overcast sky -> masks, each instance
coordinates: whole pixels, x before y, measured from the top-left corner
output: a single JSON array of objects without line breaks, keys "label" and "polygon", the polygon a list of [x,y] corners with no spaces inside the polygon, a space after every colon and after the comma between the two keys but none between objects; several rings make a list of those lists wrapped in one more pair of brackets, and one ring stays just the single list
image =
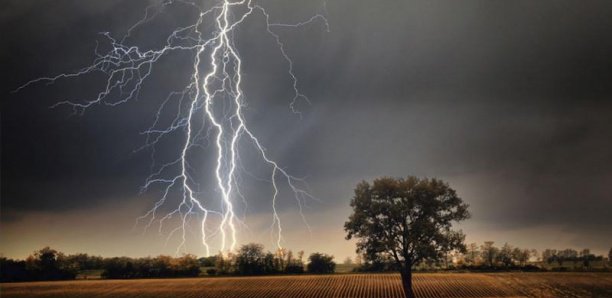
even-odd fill
[{"label": "overcast sky", "polygon": [[[291,86],[286,67],[273,39],[265,33],[263,16],[255,14],[236,32],[235,41],[243,60],[247,120],[273,158],[295,176],[305,178],[318,201],[310,201],[304,211],[313,233],[300,220],[294,200],[285,192],[279,206],[287,248],[334,253],[339,259],[354,254],[354,244],[345,240],[342,227],[350,212],[349,203],[355,183],[385,175],[438,177],[448,182],[469,205],[473,217],[461,225],[470,242],[488,240],[535,248],[589,248],[601,254],[612,246],[612,65],[612,1],[375,1],[331,0],[326,3],[312,1],[262,1],[275,22],[298,22],[318,13],[326,15],[330,31],[319,21],[297,29],[275,28],[293,59],[299,89],[309,97],[311,103],[298,102],[301,118],[290,111]],[[25,1],[9,0],[0,4],[2,79],[2,168],[0,253],[10,257],[23,257],[46,244],[67,252],[139,256],[173,252],[177,244],[154,232],[133,228],[134,220],[148,210],[160,196],[158,192],[139,193],[151,166],[150,151],[133,152],[146,142],[141,132],[149,127],[159,104],[174,87],[187,85],[190,73],[189,57],[171,56],[159,62],[137,100],[118,107],[94,106],[78,117],[68,107],[48,108],[60,100],[90,97],[98,92],[103,78],[94,76],[33,85],[13,95],[9,91],[34,78],[74,71],[92,63],[97,42],[105,42],[99,31],[121,37],[143,14],[150,1]],[[269,185],[248,175],[242,175],[250,205],[245,210],[250,229],[241,232],[241,242],[257,241],[273,249],[268,229],[271,223]],[[166,10],[128,41],[144,48],[160,47],[172,29],[193,21],[193,11],[179,5]],[[260,164],[247,152],[241,158],[252,176],[266,175]],[[159,157],[171,156],[177,148],[171,141],[159,147]],[[204,253],[195,241],[188,244],[189,252]],[[203,151],[202,161],[212,158]]]}]

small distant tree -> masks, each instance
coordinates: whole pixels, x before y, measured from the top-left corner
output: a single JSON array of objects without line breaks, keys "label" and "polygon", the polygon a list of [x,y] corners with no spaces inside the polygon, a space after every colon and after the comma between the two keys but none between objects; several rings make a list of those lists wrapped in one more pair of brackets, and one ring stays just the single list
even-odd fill
[{"label": "small distant tree", "polygon": [[536,261],[539,261],[540,259],[538,253],[539,252],[535,249],[531,249],[530,251],[530,255],[528,261],[532,259]]},{"label": "small distant tree", "polygon": [[352,261],[351,257],[346,257],[343,262],[343,264],[349,266],[353,264],[353,259]]},{"label": "small distant tree", "polygon": [[302,258],[303,258],[303,251],[298,252],[298,256],[296,259],[292,251],[284,248],[282,248],[277,250],[277,252],[274,257],[274,261],[275,267],[273,268],[273,272],[269,270],[265,273],[274,273],[278,272],[293,274],[299,273],[303,273],[304,269]]},{"label": "small distant tree", "polygon": [[529,260],[531,255],[531,250],[527,249],[521,249],[517,247],[512,250],[512,258],[521,266],[525,266]]},{"label": "small distant tree", "polygon": [[357,254],[355,257],[355,261],[354,262],[357,267],[362,266],[363,262],[363,256],[362,258],[361,254]]},{"label": "small distant tree", "polygon": [[250,243],[242,246],[239,250],[236,256],[236,263],[239,274],[248,275],[257,275],[265,273],[265,268],[264,261],[266,254],[265,254],[263,245],[254,243]]},{"label": "small distant tree", "polygon": [[467,248],[467,250],[464,258],[467,263],[471,265],[476,265],[477,261],[480,256],[480,252],[477,244],[475,243],[470,243]]},{"label": "small distant tree", "polygon": [[555,249],[545,249],[542,253],[542,261],[550,265],[556,261],[558,257],[557,250]]},{"label": "small distant tree", "polygon": [[195,277],[199,275],[201,271],[200,268],[200,263],[196,256],[191,254],[186,254],[177,259],[175,270],[177,276],[184,276]]},{"label": "small distant tree", "polygon": [[468,207],[448,184],[438,179],[419,178],[412,176],[405,179],[385,177],[374,180],[372,184],[364,181],[358,184],[350,204],[353,211],[345,225],[347,239],[358,238],[357,251],[363,253],[371,260],[377,259],[377,255],[391,256],[400,271],[405,297],[414,297],[412,286],[412,267],[426,260],[440,260],[446,253],[455,249],[464,252],[466,248],[463,244],[464,236],[462,232],[451,230],[452,223],[469,218]]},{"label": "small distant tree", "polygon": [[290,274],[296,274],[303,273],[304,271],[304,267],[303,262],[296,260],[288,264],[285,269],[284,272]]},{"label": "small distant tree", "polygon": [[270,252],[267,252],[264,257],[264,262],[263,260],[264,268],[264,272],[267,274],[271,274],[279,272],[277,268],[278,264],[278,263],[274,254]]},{"label": "small distant tree", "polygon": [[499,251],[499,252],[496,256],[496,258],[497,262],[503,264],[506,268],[511,266],[513,263],[513,249],[511,245],[507,243],[506,242]]},{"label": "small distant tree", "polygon": [[608,262],[612,262],[612,248],[610,248],[608,255]]},{"label": "small distant tree", "polygon": [[220,275],[233,273],[234,259],[234,255],[230,253],[226,256],[224,256],[220,251],[215,260],[215,264],[216,274],[222,274]]},{"label": "small distant tree", "polygon": [[447,254],[446,264],[446,268],[449,269],[454,269],[455,265],[459,265],[464,263],[464,253],[460,252],[456,250],[453,250]]},{"label": "small distant tree", "polygon": [[364,254],[362,257],[362,265],[357,270],[367,272],[379,272],[400,271],[396,263],[396,262],[390,254],[386,253],[380,253],[378,254],[370,255]]},{"label": "small distant tree", "polygon": [[274,255],[274,259],[273,264],[274,262],[274,267],[277,271],[282,272],[284,271],[287,264],[291,260],[285,260],[285,259],[289,254],[289,259],[293,258],[292,257],[292,253],[286,249],[284,248],[278,248],[275,254]]},{"label": "small distant tree", "polygon": [[481,247],[481,256],[485,262],[486,266],[493,267],[498,253],[499,253],[499,249],[498,248],[494,246],[494,242],[492,241],[485,241],[483,245]]},{"label": "small distant tree", "polygon": [[326,254],[318,253],[314,253],[309,256],[309,262],[307,265],[307,271],[310,273],[321,274],[334,273],[336,264],[333,260],[334,257]]},{"label": "small distant tree", "polygon": [[596,258],[597,257],[593,254],[591,254],[590,249],[583,249],[580,254],[580,259],[582,260],[584,268],[590,269],[591,265],[591,262],[595,260]]},{"label": "small distant tree", "polygon": [[563,263],[566,262],[571,261],[574,266],[576,261],[578,257],[578,252],[574,249],[572,249],[568,248],[557,252],[557,261],[559,265],[559,266],[563,268]]}]

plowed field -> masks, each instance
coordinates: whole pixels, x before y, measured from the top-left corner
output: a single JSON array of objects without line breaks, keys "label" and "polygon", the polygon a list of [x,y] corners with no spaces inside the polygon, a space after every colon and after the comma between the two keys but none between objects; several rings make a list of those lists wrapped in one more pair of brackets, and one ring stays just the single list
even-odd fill
[{"label": "plowed field", "polygon": [[[180,279],[110,280],[95,280],[18,283],[5,283],[0,285],[0,296],[8,298],[15,297],[148,297],[248,297],[256,298],[265,297],[299,298],[298,297],[402,297],[401,281],[398,274],[342,274],[315,276],[311,275],[289,276],[200,278]],[[413,275],[416,297],[612,297],[612,273],[501,273],[487,274],[465,273],[429,273]]]}]

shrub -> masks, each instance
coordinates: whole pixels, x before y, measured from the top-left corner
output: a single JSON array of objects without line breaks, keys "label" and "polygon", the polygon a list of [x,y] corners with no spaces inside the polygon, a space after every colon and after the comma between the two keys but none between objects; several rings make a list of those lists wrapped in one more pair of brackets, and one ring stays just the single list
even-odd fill
[{"label": "shrub", "polygon": [[320,274],[333,273],[335,270],[335,263],[333,260],[334,257],[326,254],[318,253],[314,253],[309,256],[309,262],[307,266],[307,271],[310,273]]}]

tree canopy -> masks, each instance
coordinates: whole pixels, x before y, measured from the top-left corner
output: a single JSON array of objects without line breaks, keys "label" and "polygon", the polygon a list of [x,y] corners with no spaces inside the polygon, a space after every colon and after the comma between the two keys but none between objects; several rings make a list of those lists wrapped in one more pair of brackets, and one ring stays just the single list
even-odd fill
[{"label": "tree canopy", "polygon": [[412,298],[411,267],[424,260],[441,258],[448,252],[453,250],[466,251],[463,242],[465,235],[460,231],[452,230],[452,223],[469,218],[468,206],[447,183],[437,179],[421,178],[411,176],[406,178],[395,178],[385,177],[376,179],[371,183],[363,181],[356,186],[354,197],[350,203],[353,211],[344,227],[347,234],[346,239],[358,238],[357,251],[363,253],[368,257],[375,258],[381,255],[387,255],[393,258],[398,266],[402,275],[406,295]]},{"label": "tree canopy", "polygon": [[319,253],[312,253],[309,257],[309,262],[307,266],[308,273],[322,274],[333,273],[335,270],[336,263],[333,260],[334,257],[330,255]]}]

